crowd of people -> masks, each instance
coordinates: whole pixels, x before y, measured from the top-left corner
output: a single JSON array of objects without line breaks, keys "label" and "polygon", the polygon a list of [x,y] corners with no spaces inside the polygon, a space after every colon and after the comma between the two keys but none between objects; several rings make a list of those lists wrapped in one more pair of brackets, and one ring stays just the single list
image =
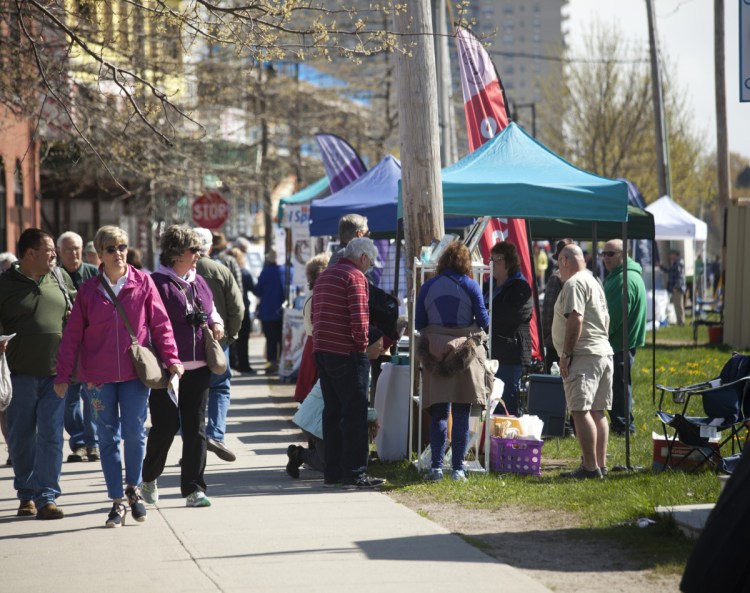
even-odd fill
[{"label": "crowd of people", "polygon": [[[251,324],[248,294],[261,299],[255,313],[266,341],[266,375],[278,373],[287,270],[271,249],[257,280],[245,265],[243,241],[230,245],[221,233],[174,224],[161,234],[158,267],[149,273],[123,228],[103,226],[88,244],[73,231],[55,238],[40,229],[26,229],[18,241],[16,256],[0,254],[0,327],[15,338],[0,345],[11,369],[14,398],[0,417],[19,502],[18,515],[60,520],[64,513],[57,505],[65,432],[70,436],[68,462],[100,461],[111,507],[104,525],[118,528],[129,516],[138,523],[147,520],[146,505],[158,502],[158,482],[176,435],[181,434],[180,489],[188,507],[210,507],[205,471],[208,451],[229,462],[237,458],[224,441],[233,372],[256,374],[247,355]],[[606,455],[610,429],[618,434],[635,431],[629,373],[638,348],[645,344],[646,298],[641,267],[625,253],[621,239],[608,240],[602,252],[603,282],[574,240],[558,241],[554,255],[535,248],[536,281],[522,275],[518,247],[504,240],[491,248],[492,289],[472,278],[472,256],[460,240],[446,246],[431,277],[417,294],[414,325],[419,334],[416,348],[421,362],[423,403],[431,418],[429,434],[431,457],[427,480],[441,480],[449,430],[452,459],[450,479],[464,481],[470,415],[485,404],[495,377],[503,381],[502,413],[522,414],[521,381],[532,365],[531,324],[535,290],[544,292],[541,322],[548,371],[556,362],[583,459],[580,467],[563,475],[572,478],[598,478],[607,474]],[[369,406],[371,377],[377,378],[378,359],[399,339],[386,295],[371,282],[369,273],[379,257],[364,216],[346,215],[340,222],[341,248],[332,255],[314,255],[307,264],[308,293],[303,306],[306,337],[295,397],[302,405],[294,420],[305,430],[309,447],[289,445],[286,472],[296,478],[303,463],[322,472],[324,488],[377,488],[385,481],[368,475],[369,441],[379,426]],[[140,379],[130,353],[133,344],[152,348],[169,378],[169,384],[150,388]],[[230,364],[214,373],[203,345],[216,340]],[[623,346],[623,268],[628,269],[627,344]],[[488,364],[489,350],[498,365]]]},{"label": "crowd of people", "polygon": [[[237,458],[224,442],[231,376],[235,373],[255,374],[248,357],[250,320],[248,292],[254,292],[267,308],[278,309],[282,303],[263,292],[241,262],[246,245],[238,241],[231,252],[223,234],[179,225],[170,226],[161,234],[159,264],[152,274],[144,266],[139,251],[130,247],[126,231],[107,224],[87,243],[75,232],[64,232],[56,240],[47,232],[34,228],[24,230],[18,241],[15,254],[0,254],[0,328],[13,338],[0,344],[9,367],[13,396],[0,421],[14,473],[14,486],[19,502],[17,514],[45,520],[64,518],[58,505],[65,432],[70,436],[68,462],[99,461],[112,505],[104,525],[118,528],[129,516],[138,523],[147,520],[146,504],[158,501],[157,482],[176,434],[181,434],[181,492],[189,508],[211,506],[204,475],[207,451],[228,462]],[[149,347],[156,355],[171,383],[150,389],[140,377],[130,350],[136,346]],[[220,373],[210,367],[204,344],[210,338],[218,342],[228,363]],[[274,373],[280,341],[268,335],[267,375]],[[151,429],[146,433],[146,421],[150,413]],[[245,344],[234,344],[243,335]]]}]

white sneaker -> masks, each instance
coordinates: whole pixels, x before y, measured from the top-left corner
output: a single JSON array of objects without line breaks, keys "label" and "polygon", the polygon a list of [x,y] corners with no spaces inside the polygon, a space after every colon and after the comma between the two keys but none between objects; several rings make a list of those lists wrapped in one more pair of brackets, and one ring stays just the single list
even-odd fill
[{"label": "white sneaker", "polygon": [[451,480],[456,481],[464,482],[467,481],[467,478],[464,470],[462,469],[460,470],[452,470],[451,474],[450,475]]},{"label": "white sneaker", "polygon": [[211,500],[207,497],[203,491],[197,490],[186,497],[186,507],[207,507],[211,506]]},{"label": "white sneaker", "polygon": [[156,480],[149,482],[143,482],[140,486],[141,496],[146,503],[152,504],[156,504],[159,499],[157,484]]}]

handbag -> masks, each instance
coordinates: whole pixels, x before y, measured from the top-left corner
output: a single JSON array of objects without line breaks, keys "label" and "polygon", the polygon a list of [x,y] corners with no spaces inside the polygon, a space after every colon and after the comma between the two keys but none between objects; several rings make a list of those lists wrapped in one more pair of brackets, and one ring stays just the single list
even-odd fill
[{"label": "handbag", "polygon": [[204,351],[207,364],[211,372],[218,375],[224,374],[227,369],[227,360],[223,349],[219,341],[215,339],[211,330],[206,323],[202,327],[204,341]]},{"label": "handbag", "polygon": [[119,300],[101,273],[98,278],[109,295],[119,314],[123,320],[131,339],[131,345],[129,351],[131,360],[138,376],[145,386],[154,389],[164,389],[168,386],[169,378],[169,373],[161,364],[159,359],[152,347],[139,344],[138,340]]},{"label": "handbag", "polygon": [[12,397],[12,385],[10,376],[10,372],[5,353],[0,356],[0,413],[6,410],[10,404]]}]

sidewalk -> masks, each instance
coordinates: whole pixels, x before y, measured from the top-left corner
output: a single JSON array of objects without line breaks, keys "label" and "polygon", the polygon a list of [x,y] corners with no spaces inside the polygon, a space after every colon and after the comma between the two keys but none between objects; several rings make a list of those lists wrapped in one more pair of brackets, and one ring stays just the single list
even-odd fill
[{"label": "sidewalk", "polygon": [[[549,590],[512,567],[498,562],[437,525],[393,501],[389,496],[376,492],[324,490],[316,473],[302,469],[302,480],[293,480],[284,473],[287,444],[301,441],[301,433],[288,421],[296,407],[290,398],[291,387],[257,376],[234,379],[226,443],[239,456],[235,463],[225,463],[209,452],[206,476],[212,508],[187,508],[179,493],[180,438],[173,444],[166,471],[159,481],[160,501],[156,507],[148,506],[148,520],[141,525],[129,519],[121,529],[104,529],[109,504],[99,463],[63,463],[61,507],[67,513],[63,520],[46,522],[15,516],[17,507],[11,467],[0,466],[0,572],[4,591],[75,593],[97,590],[207,592],[279,592],[330,593],[340,591],[372,592],[495,590],[541,593]],[[250,345],[257,356],[264,340],[254,335]],[[5,444],[0,449],[5,461]]]}]

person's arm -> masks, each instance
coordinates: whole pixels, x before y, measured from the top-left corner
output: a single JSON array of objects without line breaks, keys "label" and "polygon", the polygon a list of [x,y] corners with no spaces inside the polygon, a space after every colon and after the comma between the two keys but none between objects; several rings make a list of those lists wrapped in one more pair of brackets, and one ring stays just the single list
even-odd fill
[{"label": "person's arm", "polygon": [[350,317],[351,337],[357,352],[363,353],[367,351],[368,341],[369,311],[369,289],[368,282],[364,275],[360,273],[353,279],[348,288],[347,298]]},{"label": "person's arm", "polygon": [[[72,310],[65,326],[59,346],[56,358],[56,376],[54,382],[55,384],[65,385],[66,390],[71,380],[86,325],[87,312],[84,309],[84,300],[82,297],[74,302]],[[60,388],[63,397],[66,391]],[[59,397],[58,389],[54,389]]]},{"label": "person's arm", "polygon": [[565,379],[568,377],[570,364],[572,360],[572,354],[578,342],[582,331],[583,319],[581,315],[576,311],[571,311],[567,316],[563,353],[561,353],[559,367],[560,365],[561,376]]},{"label": "person's arm", "polygon": [[471,297],[474,320],[481,329],[487,329],[489,325],[489,315],[485,306],[481,290],[478,283],[471,278],[465,277],[463,280]]},{"label": "person's arm", "polygon": [[147,279],[148,285],[145,306],[147,313],[146,317],[153,345],[162,361],[170,370],[174,374],[182,375],[182,367],[171,323],[160,294],[150,275]]},{"label": "person's arm", "polygon": [[226,315],[227,315],[225,331],[228,345],[236,340],[244,315],[244,304],[240,288],[230,272],[226,277],[224,284],[224,295],[226,306]]}]

